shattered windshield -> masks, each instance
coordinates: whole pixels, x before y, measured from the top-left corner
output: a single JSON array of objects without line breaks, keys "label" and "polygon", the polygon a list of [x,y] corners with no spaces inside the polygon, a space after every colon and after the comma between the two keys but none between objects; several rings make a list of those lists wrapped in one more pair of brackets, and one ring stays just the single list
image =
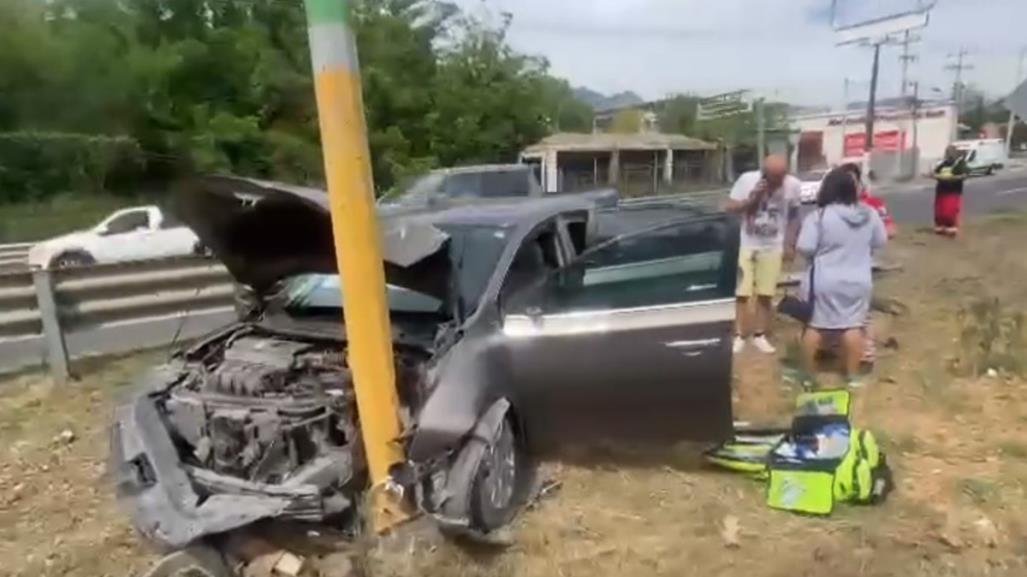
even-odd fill
[{"label": "shattered windshield", "polygon": [[[509,229],[493,226],[461,225],[440,226],[449,236],[449,256],[452,270],[457,272],[452,278],[456,305],[462,319],[474,313],[507,243]],[[343,304],[340,288],[341,281],[338,274],[305,274],[293,277],[286,282],[286,308],[294,310],[341,309]],[[405,313],[445,313],[445,303],[431,296],[398,286],[388,285],[386,289],[389,311]]]}]

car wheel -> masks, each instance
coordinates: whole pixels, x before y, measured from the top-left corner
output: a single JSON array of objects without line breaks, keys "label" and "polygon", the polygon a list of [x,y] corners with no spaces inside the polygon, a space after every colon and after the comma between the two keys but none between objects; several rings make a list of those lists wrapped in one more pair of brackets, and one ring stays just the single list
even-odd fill
[{"label": "car wheel", "polygon": [[493,439],[485,449],[473,482],[469,501],[472,526],[480,532],[487,533],[503,527],[509,523],[523,504],[528,491],[533,466],[528,459],[509,419],[504,418]]},{"label": "car wheel", "polygon": [[77,252],[61,253],[51,261],[50,268],[55,269],[73,268],[95,264],[95,260],[87,253]]},{"label": "car wheel", "polygon": [[994,174],[995,170],[995,166],[989,166],[986,171],[985,174],[986,176],[990,176]]}]

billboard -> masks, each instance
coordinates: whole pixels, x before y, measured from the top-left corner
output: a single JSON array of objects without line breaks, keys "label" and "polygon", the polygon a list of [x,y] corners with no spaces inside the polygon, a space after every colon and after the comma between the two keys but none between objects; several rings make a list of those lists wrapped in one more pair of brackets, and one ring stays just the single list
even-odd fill
[{"label": "billboard", "polygon": [[893,34],[925,27],[928,23],[930,10],[938,0],[833,0],[831,13],[832,25],[838,34],[838,44],[845,44],[867,40],[879,41]]},{"label": "billboard", "polygon": [[697,118],[700,121],[706,121],[733,116],[745,113],[751,110],[751,103],[746,100],[747,92],[743,90],[719,95],[703,99],[698,105]]},{"label": "billboard", "polygon": [[936,4],[936,0],[833,0],[832,19],[832,25],[836,30],[840,30],[882,22],[914,14],[921,14],[927,12]]}]

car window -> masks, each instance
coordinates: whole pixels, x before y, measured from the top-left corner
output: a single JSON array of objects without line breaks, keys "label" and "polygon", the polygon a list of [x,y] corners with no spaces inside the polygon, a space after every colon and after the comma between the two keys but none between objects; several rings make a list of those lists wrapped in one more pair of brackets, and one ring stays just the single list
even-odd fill
[{"label": "car window", "polygon": [[149,228],[149,211],[141,210],[123,213],[108,221],[105,228],[107,234],[121,234],[131,232],[140,229],[145,229]]},{"label": "car window", "polygon": [[172,214],[164,211],[162,220],[160,226],[161,229],[168,229],[180,227],[184,226],[183,223]]},{"label": "car window", "polygon": [[449,197],[456,198],[478,197],[483,198],[502,198],[527,196],[531,194],[530,185],[530,170],[496,170],[480,172],[453,173],[448,176],[444,185],[444,194]]},{"label": "car window", "polygon": [[738,267],[727,250],[732,246],[730,227],[724,219],[672,224],[624,237],[620,237],[583,254],[574,264],[549,275],[545,282],[524,292],[515,299],[510,310],[537,306],[544,314],[608,310],[657,306],[732,297]]}]

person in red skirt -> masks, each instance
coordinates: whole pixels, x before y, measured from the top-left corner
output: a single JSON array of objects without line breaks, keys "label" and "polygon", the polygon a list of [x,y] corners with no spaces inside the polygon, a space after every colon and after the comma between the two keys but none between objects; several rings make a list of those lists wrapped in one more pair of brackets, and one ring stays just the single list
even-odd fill
[{"label": "person in red skirt", "polygon": [[970,173],[964,158],[960,151],[953,146],[949,146],[946,151],[946,158],[935,167],[934,176],[937,182],[934,213],[935,233],[951,237],[957,236],[959,232],[964,182]]}]

